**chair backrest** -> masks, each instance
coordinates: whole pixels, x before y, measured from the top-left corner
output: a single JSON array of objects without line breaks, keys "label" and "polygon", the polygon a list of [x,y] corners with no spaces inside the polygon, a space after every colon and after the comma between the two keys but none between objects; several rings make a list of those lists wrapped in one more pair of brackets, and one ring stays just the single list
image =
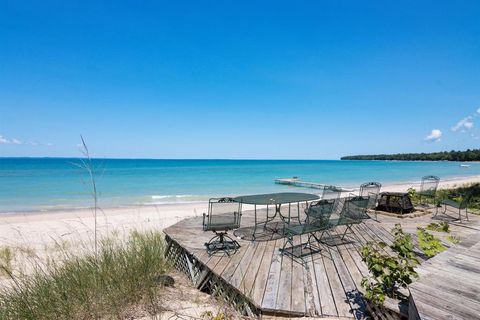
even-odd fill
[{"label": "chair backrest", "polygon": [[376,205],[379,193],[381,188],[381,184],[378,182],[367,182],[363,184],[360,187],[359,195],[363,197],[369,197],[369,199],[368,208],[371,209],[376,207]]},{"label": "chair backrest", "polygon": [[321,200],[334,200],[335,204],[333,210],[335,211],[339,210],[340,198],[342,193],[342,189],[338,187],[331,185],[325,185],[322,193]]},{"label": "chair backrest", "polygon": [[321,200],[313,202],[310,204],[306,211],[306,224],[311,225],[320,226],[324,226],[328,225],[330,217],[335,207],[335,199],[330,199],[328,200]]},{"label": "chair backrest", "polygon": [[425,193],[423,194],[428,193],[434,195],[435,195],[437,189],[439,184],[440,178],[436,176],[430,175],[431,176],[426,176],[422,177],[420,192]]},{"label": "chair backrest", "polygon": [[324,200],[334,199],[335,200],[339,198],[342,192],[342,189],[338,187],[330,185],[325,185],[323,189],[322,195],[321,199]]},{"label": "chair backrest", "polygon": [[211,198],[209,201],[208,214],[204,216],[203,227],[205,231],[210,230],[230,230],[239,227],[240,223],[241,207],[241,203],[235,202],[232,198],[224,197],[222,198]]},{"label": "chair backrest", "polygon": [[355,196],[346,199],[342,210],[339,216],[344,219],[349,219],[358,222],[362,220],[370,218],[369,217],[366,212],[369,202],[369,197]]}]

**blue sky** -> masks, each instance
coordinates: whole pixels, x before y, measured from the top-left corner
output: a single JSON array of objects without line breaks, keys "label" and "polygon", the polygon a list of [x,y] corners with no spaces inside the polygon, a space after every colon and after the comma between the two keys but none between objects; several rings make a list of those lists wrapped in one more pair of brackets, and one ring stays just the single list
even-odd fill
[{"label": "blue sky", "polygon": [[0,156],[78,156],[79,135],[84,136],[93,154],[99,157],[158,158],[229,158],[332,159],[351,154],[411,152],[424,152],[479,147],[480,107],[480,2],[476,1],[197,1],[54,1],[0,1]]}]

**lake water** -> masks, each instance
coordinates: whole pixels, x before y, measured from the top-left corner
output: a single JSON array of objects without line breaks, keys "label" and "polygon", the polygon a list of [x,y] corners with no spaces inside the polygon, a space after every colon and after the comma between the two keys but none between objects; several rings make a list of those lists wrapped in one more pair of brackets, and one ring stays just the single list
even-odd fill
[{"label": "lake water", "polygon": [[[283,160],[162,160],[94,159],[100,207],[146,204],[179,203],[205,200],[213,196],[239,195],[244,194],[278,192],[288,190],[315,192],[315,189],[304,189],[274,184],[274,178],[298,176],[301,180],[349,187],[356,187],[364,181],[378,181],[384,184],[419,181],[422,176],[431,174],[446,178],[474,175],[480,175],[480,163],[471,163],[469,169],[461,168],[458,162],[395,162],[391,161]],[[86,172],[78,167],[82,159],[52,158],[0,158],[0,212],[39,210],[85,207],[91,203],[91,193]]]}]

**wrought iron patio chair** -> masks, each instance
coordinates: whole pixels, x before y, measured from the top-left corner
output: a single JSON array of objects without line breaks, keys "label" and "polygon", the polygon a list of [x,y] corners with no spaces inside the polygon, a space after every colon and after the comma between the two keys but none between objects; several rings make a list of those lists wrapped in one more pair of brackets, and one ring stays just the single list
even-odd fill
[{"label": "wrought iron patio chair", "polygon": [[[285,230],[286,240],[282,249],[280,249],[281,253],[297,257],[303,256],[303,249],[309,249],[309,253],[312,254],[320,251],[320,247],[314,244],[312,240],[315,239],[320,244],[323,233],[330,228],[330,217],[334,209],[336,200],[334,199],[330,199],[328,200],[321,200],[310,203],[310,204],[306,210],[306,219],[300,224],[288,226]],[[296,245],[293,244],[293,237],[308,234],[307,242]],[[299,256],[296,251],[297,249],[301,250]],[[288,248],[287,245],[291,245]]]},{"label": "wrought iron patio chair", "polygon": [[435,200],[436,202],[436,192],[439,184],[440,178],[436,176],[430,175],[431,176],[426,176],[422,177],[420,189],[417,193],[420,198],[420,204],[422,205],[426,205],[422,201],[423,198],[432,198],[433,200],[433,204],[436,205]]},{"label": "wrought iron patio chair", "polygon": [[[480,184],[475,184],[469,188],[462,194],[457,194],[457,200],[453,199],[445,199],[441,201],[441,206],[444,206],[444,210],[442,214],[446,214],[448,207],[451,207],[458,211],[459,216],[458,220],[462,221],[462,210],[466,210],[465,211],[466,220],[469,221],[468,214],[468,206],[471,202],[474,196],[479,194]],[[439,211],[437,207],[434,217],[436,217]]]},{"label": "wrought iron patio chair", "polygon": [[332,199],[337,200],[340,196],[342,192],[342,189],[338,187],[331,185],[325,185],[323,189],[321,199],[323,200],[327,200]]},{"label": "wrought iron patio chair", "polygon": [[366,183],[361,184],[359,192],[359,196],[365,197],[369,197],[369,202],[367,206],[367,209],[373,210],[375,215],[375,220],[379,220],[377,218],[377,210],[376,212],[377,202],[378,198],[381,187],[381,184],[378,182],[366,182]]},{"label": "wrought iron patio chair", "polygon": [[367,213],[367,208],[370,200],[369,197],[361,196],[354,196],[345,199],[344,204],[338,218],[331,219],[330,221],[331,227],[345,226],[345,230],[340,239],[344,239],[348,231],[355,236],[355,234],[352,228],[353,225],[362,223],[365,219],[370,219],[370,217]]},{"label": "wrought iron patio chair", "polygon": [[205,245],[208,253],[210,255],[217,252],[222,252],[227,255],[234,254],[240,247],[239,243],[227,234],[228,231],[239,228],[241,216],[241,203],[236,202],[231,198],[213,198],[209,200],[208,214],[204,213],[203,216],[203,231],[211,231],[215,233],[215,236],[210,239]]},{"label": "wrought iron patio chair", "polygon": [[[335,214],[339,208],[341,198],[340,198],[343,191],[341,188],[331,185],[325,185],[323,189],[322,194],[320,199],[323,200],[334,200],[334,206],[333,211]],[[305,210],[308,210],[308,206],[307,209]]]}]

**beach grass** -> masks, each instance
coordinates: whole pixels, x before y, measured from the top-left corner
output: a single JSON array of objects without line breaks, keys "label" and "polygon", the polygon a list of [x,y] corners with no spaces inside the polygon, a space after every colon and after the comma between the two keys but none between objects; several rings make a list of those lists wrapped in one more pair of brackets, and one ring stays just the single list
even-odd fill
[{"label": "beach grass", "polygon": [[148,232],[132,232],[125,241],[110,238],[99,241],[98,251],[85,254],[74,254],[70,251],[62,251],[62,257],[44,264],[36,263],[32,273],[24,276],[14,275],[8,267],[1,264],[0,268],[9,278],[11,285],[0,290],[0,319],[87,319],[110,318],[127,318],[133,313],[158,314],[161,308],[160,300],[162,289],[158,277],[166,273],[169,267],[164,256],[165,245],[163,235],[157,231]]}]

